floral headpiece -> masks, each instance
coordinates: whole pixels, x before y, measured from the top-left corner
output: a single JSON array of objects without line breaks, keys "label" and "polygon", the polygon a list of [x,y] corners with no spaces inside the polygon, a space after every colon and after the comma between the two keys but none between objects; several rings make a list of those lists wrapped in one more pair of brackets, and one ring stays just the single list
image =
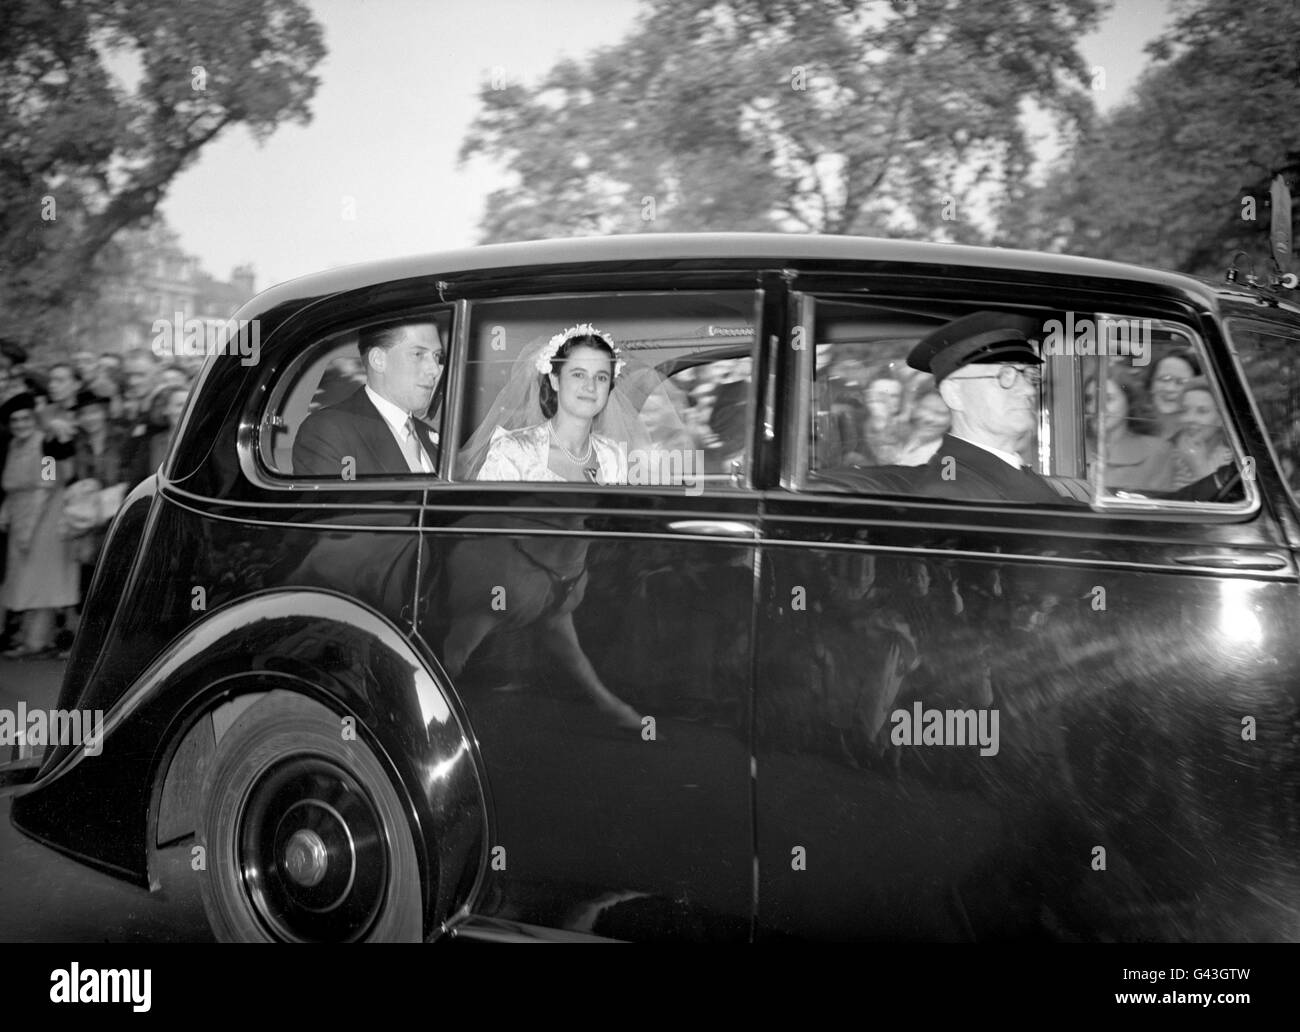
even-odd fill
[{"label": "floral headpiece", "polygon": [[547,374],[551,372],[554,359],[559,349],[570,339],[585,336],[597,337],[606,343],[611,349],[615,358],[614,371],[615,379],[620,374],[625,364],[620,352],[610,335],[597,329],[589,323],[582,323],[571,327],[553,336],[537,357],[535,367],[538,373]]}]

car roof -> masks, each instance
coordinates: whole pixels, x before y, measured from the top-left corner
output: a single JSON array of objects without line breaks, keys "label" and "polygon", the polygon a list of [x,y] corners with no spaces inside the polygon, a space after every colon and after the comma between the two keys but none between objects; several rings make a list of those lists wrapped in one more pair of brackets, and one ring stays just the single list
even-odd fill
[{"label": "car roof", "polygon": [[281,304],[405,279],[519,268],[610,262],[731,261],[752,264],[810,261],[844,261],[949,266],[1140,282],[1210,299],[1221,292],[1218,285],[1186,275],[1122,263],[1042,252],[854,236],[764,233],[668,233],[571,238],[485,245],[345,266],[294,279],[268,289],[246,305],[242,315],[253,309],[264,311]]}]

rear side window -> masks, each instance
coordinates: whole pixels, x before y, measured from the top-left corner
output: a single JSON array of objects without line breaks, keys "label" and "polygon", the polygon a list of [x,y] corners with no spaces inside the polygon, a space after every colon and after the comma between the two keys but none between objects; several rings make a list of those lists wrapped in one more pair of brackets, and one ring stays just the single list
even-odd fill
[{"label": "rear side window", "polygon": [[[358,345],[363,331],[412,328],[416,338],[438,357],[433,368],[421,367],[411,373],[428,378],[434,385],[428,405],[413,415],[422,422],[433,465],[436,461],[438,437],[444,414],[446,375],[452,329],[452,311],[448,308],[351,327],[313,341],[298,354],[274,383],[258,441],[263,462],[272,470],[284,476],[347,482],[366,478],[416,476],[404,462],[400,451],[388,456],[392,461],[379,464],[359,447],[376,430],[387,446],[388,426],[365,419],[366,414],[352,411],[357,394],[367,387],[367,373]],[[295,448],[307,419],[321,413],[336,415],[337,430],[355,431],[357,448],[342,446],[336,463],[333,456],[304,469],[304,455],[317,456],[321,453],[299,447],[295,462]]]},{"label": "rear side window", "polygon": [[[506,482],[586,482],[597,487],[613,485],[695,491],[744,487],[749,484],[754,403],[753,358],[760,294],[740,291],[534,297],[476,303],[471,307],[468,348],[460,385],[453,480]],[[618,353],[609,360],[599,345],[578,348],[579,362],[561,361],[557,368],[545,358],[567,331],[575,340],[599,337]],[[565,377],[583,378],[569,387]]]},{"label": "rear side window", "polygon": [[1155,320],[1102,316],[1099,321],[1113,343],[1120,327],[1134,346],[1130,349],[1108,348],[1109,353],[1079,359],[1082,378],[1087,470],[1100,504],[1121,505],[1126,503],[1237,504],[1246,496],[1239,472],[1245,468],[1218,385],[1198,337],[1187,328]]}]

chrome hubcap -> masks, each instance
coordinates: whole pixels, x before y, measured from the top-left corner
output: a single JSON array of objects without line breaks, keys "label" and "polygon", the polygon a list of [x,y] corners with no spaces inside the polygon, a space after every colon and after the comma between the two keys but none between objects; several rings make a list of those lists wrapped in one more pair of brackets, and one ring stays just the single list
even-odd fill
[{"label": "chrome hubcap", "polygon": [[383,909],[391,875],[390,847],[384,823],[371,798],[352,773],[326,757],[296,755],[266,769],[251,786],[240,813],[235,831],[240,877],[245,895],[256,915],[274,938],[289,941],[348,941],[364,939]]},{"label": "chrome hubcap", "polygon": [[283,864],[287,873],[297,884],[308,887],[318,884],[325,876],[328,865],[328,856],[324,840],[315,832],[308,829],[299,829],[293,833],[285,849]]}]

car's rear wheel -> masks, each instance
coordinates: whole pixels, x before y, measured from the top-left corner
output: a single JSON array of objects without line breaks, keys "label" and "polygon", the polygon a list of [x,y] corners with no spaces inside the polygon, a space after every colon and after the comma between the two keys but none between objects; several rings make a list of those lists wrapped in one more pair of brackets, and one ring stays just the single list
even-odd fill
[{"label": "car's rear wheel", "polygon": [[206,852],[201,884],[204,906],[215,937],[222,941],[411,941],[420,939],[422,923],[419,871],[412,836],[397,793],[372,751],[360,740],[344,740],[342,719],[319,704],[293,693],[276,691],[246,710],[222,737],[205,783],[201,824]]}]

